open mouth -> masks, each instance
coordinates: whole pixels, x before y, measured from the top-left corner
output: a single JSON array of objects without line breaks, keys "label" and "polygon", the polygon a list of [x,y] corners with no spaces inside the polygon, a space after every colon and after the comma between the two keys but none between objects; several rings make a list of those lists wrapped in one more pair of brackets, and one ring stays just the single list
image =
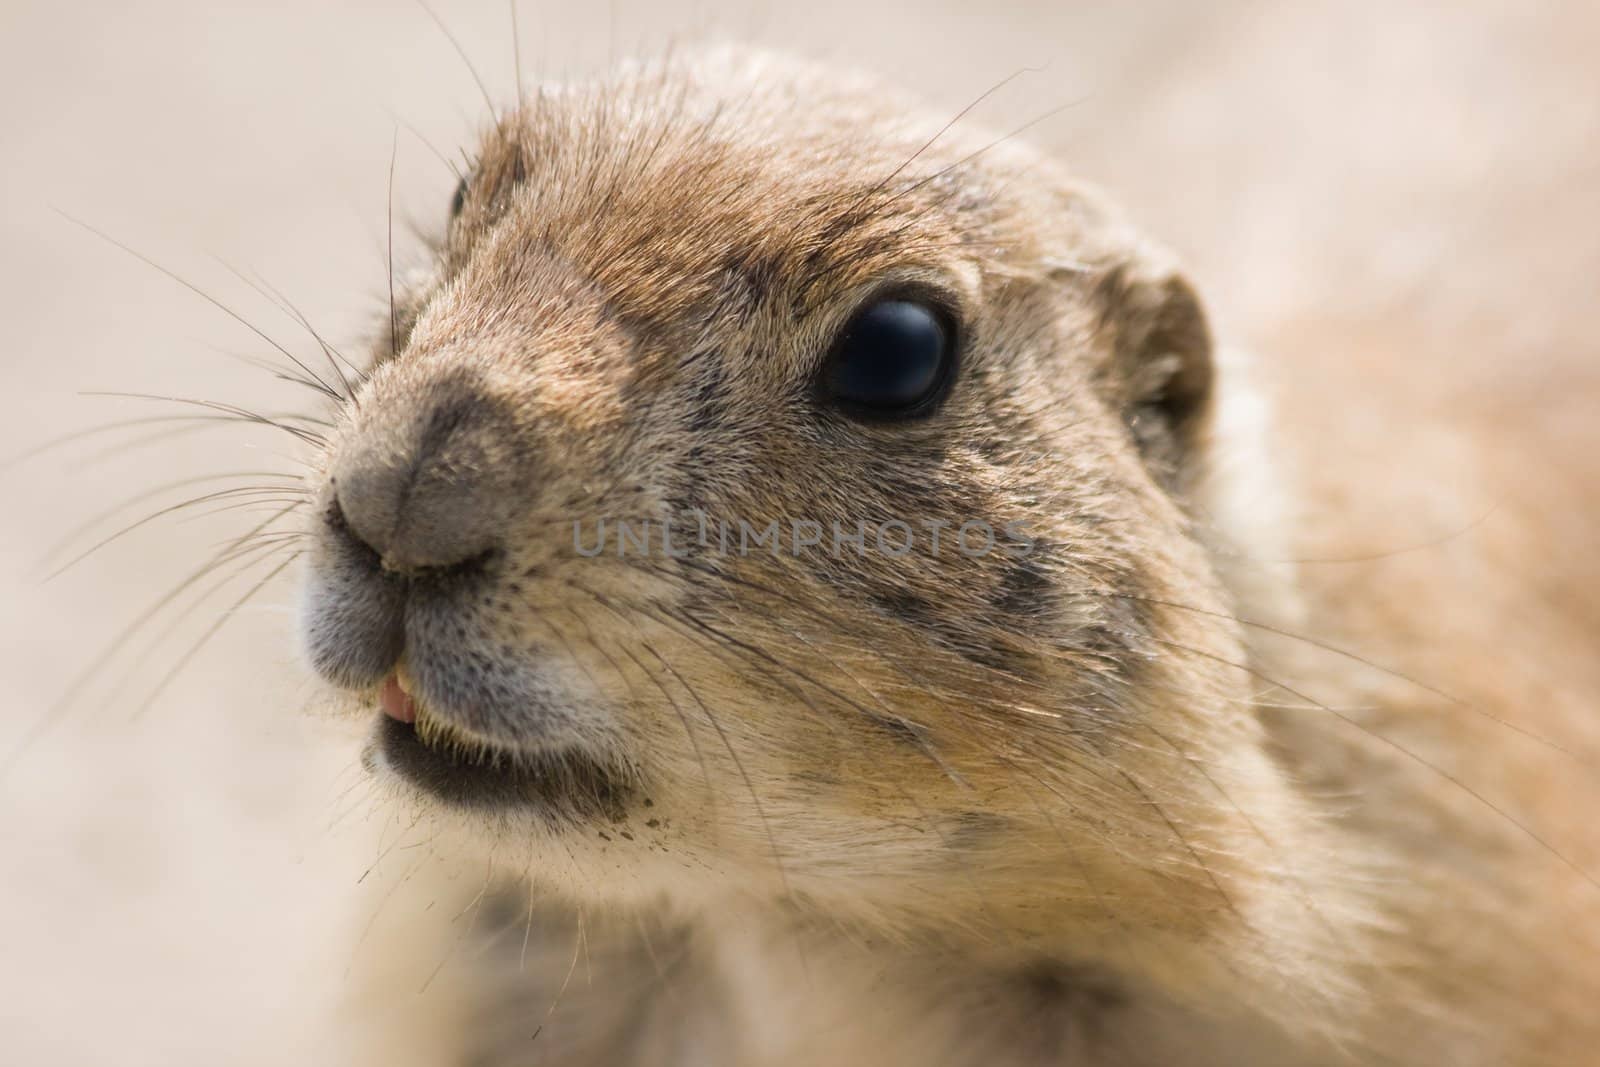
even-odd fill
[{"label": "open mouth", "polygon": [[384,712],[364,758],[369,770],[393,772],[419,791],[452,807],[478,811],[503,811],[514,808],[535,809],[542,815],[576,821],[620,817],[630,788],[623,776],[574,747],[545,751],[523,751],[495,747],[479,740],[459,738],[416,702],[402,676],[391,675],[383,685],[379,698]]}]

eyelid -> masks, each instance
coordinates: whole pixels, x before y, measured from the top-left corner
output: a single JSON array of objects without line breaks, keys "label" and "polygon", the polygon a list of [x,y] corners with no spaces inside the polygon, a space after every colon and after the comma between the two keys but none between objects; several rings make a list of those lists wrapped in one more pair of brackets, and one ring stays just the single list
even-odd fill
[{"label": "eyelid", "polygon": [[859,288],[848,302],[842,302],[845,310],[836,323],[835,336],[849,323],[870,307],[883,301],[900,300],[927,305],[942,315],[947,322],[959,328],[964,320],[962,312],[964,303],[955,288],[938,281],[915,276],[883,278]]}]

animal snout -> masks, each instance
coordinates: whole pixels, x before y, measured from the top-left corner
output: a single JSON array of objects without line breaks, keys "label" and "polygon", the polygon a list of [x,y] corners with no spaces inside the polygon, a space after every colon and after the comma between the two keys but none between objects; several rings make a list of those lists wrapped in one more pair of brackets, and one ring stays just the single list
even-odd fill
[{"label": "animal snout", "polygon": [[510,441],[510,427],[489,400],[477,391],[458,384],[430,390],[432,397],[423,402],[385,404],[375,396],[355,422],[331,464],[328,521],[338,535],[350,537],[371,549],[386,570],[407,574],[469,566],[487,558],[501,546],[514,513],[517,451]]}]

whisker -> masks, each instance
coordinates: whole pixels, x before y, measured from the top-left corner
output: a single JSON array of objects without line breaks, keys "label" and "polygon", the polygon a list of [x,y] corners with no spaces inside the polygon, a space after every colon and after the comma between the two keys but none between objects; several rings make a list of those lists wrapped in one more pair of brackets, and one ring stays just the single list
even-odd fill
[{"label": "whisker", "polygon": [[248,486],[219,490],[198,496],[161,508],[126,526],[97,542],[48,573],[41,581],[48,583],[125,536],[167,515],[214,500],[244,495],[259,495],[263,493],[293,490],[306,494],[310,491],[297,487],[268,487]]},{"label": "whisker", "polygon": [[226,263],[218,260],[223,266],[273,303],[282,311],[305,329],[317,343],[329,365],[338,379],[343,392],[337,399],[356,403],[354,385],[341,366],[341,362],[355,374],[357,384],[364,377],[364,373],[332,345],[311,323],[308,318],[293,301],[289,300],[282,290],[268,282],[258,274],[246,275]]},{"label": "whisker", "polygon": [[[180,423],[198,423],[215,424],[242,421],[235,417],[222,415],[175,414],[121,419],[70,432],[50,438],[0,462],[0,473],[48,453],[94,437],[150,425]],[[190,432],[194,430],[212,428],[212,426],[181,426],[178,432]],[[126,443],[115,447],[120,452],[138,445]]]},{"label": "whisker", "polygon": [[243,596],[232,603],[202,634],[167,672],[130,717],[134,720],[141,718],[207,643],[216,636],[231,618],[267,585],[300,557],[303,553],[295,552],[281,561],[263,577],[252,585]]},{"label": "whisker", "polygon": [[83,521],[61,537],[56,546],[35,564],[35,569],[41,569],[72,542],[124,510],[173,490],[210,482],[248,478],[273,477],[287,476],[283,472],[261,470],[199,475],[165,483],[137,493]]},{"label": "whisker", "polygon": [[[286,495],[269,491],[262,491],[253,499],[202,510],[192,515],[182,516],[174,521],[181,524],[195,521],[234,511],[262,511],[274,505],[287,505],[292,509],[298,509],[306,503],[308,494]],[[303,531],[286,531],[280,536],[306,537]]]},{"label": "whisker", "polygon": [[890,173],[870,188],[856,203],[847,214],[854,215],[867,200],[879,193],[941,139],[964,118],[992,96],[1026,73],[1041,73],[1043,68],[1023,66],[1009,74],[986,90],[964,107],[931,137]]},{"label": "whisker", "polygon": [[416,858],[399,877],[390,882],[352,944],[350,957],[347,962],[344,974],[347,979],[355,965],[357,955],[366,942],[386,907],[402,886],[407,885],[414,876],[433,858],[429,855],[421,855]]},{"label": "whisker", "polygon": [[493,98],[466,51],[442,19],[429,5],[425,0],[415,0],[418,4],[436,25],[463,62],[476,85],[490,114],[494,115],[495,107]]},{"label": "whisker", "polygon": [[79,394],[88,397],[97,397],[159,401],[200,407],[233,415],[245,421],[276,428],[313,446],[320,447],[326,444],[326,439],[323,435],[292,425],[281,419],[275,419],[226,402],[145,393],[114,391],[86,391]]},{"label": "whisker", "polygon": [[530,1042],[536,1039],[553,1016],[565,994],[575,973],[579,958],[585,944],[583,911],[580,906],[577,910],[577,929],[574,940],[573,957],[563,980],[545,1015],[543,1022],[536,1027],[529,1039]]},{"label": "whisker", "polygon": [[[78,674],[56,701],[37,716],[0,764],[0,780],[5,777],[24,753],[45,736],[61,721],[65,712],[150,620],[229,559],[229,550],[225,549],[209,558],[165,594],[149,605],[106,644],[88,668]],[[238,545],[290,512],[286,509],[264,520],[233,543]]]},{"label": "whisker", "polygon": [[395,172],[398,148],[398,129],[392,134],[391,155],[389,163],[386,209],[387,241],[386,248],[389,324],[390,328],[389,345],[391,358],[398,354],[398,333],[394,276],[393,195]]},{"label": "whisker", "polygon": [[898,191],[886,201],[886,205],[895,203],[925,186],[968,164],[1002,144],[1022,135],[1037,126],[1087,101],[1088,97],[1082,97],[1062,104],[1048,110],[954,162]]},{"label": "whisker", "polygon": [[1249,674],[1270,686],[1282,689],[1298,699],[1312,704],[1319,710],[1331,715],[1378,742],[1392,749],[1407,759],[1433,772],[1520,831],[1523,835],[1595,888],[1600,891],[1600,880],[1585,870],[1508,811],[1437,764],[1349,715],[1247,665],[1236,663],[1225,657],[1184,644],[1141,634],[1122,633],[1123,636],[1146,640],[1201,657]]},{"label": "whisker", "polygon": [[[1108,922],[1126,939],[1131,939],[1131,929],[1114,912],[1096,887],[1092,876],[1052,817],[1046,815],[1051,828],[1072,856],[1090,890],[1100,901]],[[824,723],[829,720],[806,693],[780,677],[770,667],[747,655],[740,661],[745,666],[751,667],[812,710]],[[723,649],[715,642],[709,642],[684,629],[681,621],[674,626],[674,618],[682,618],[681,614],[646,610],[646,614],[678,630],[720,659],[724,658]],[[891,783],[894,790],[923,816],[926,826],[949,847],[949,841],[941,827],[914,795],[902,787]],[[1030,768],[1023,767],[996,751],[995,756],[1063,800],[1059,793]],[[774,659],[775,664],[810,685],[829,693],[834,692],[810,676]],[[979,902],[984,911],[988,913],[988,907],[979,894]],[[718,629],[714,633],[725,641],[730,639]],[[965,784],[958,778],[953,778],[957,785]],[[935,765],[943,767],[942,761],[935,760]],[[1097,775],[1103,781],[1110,781],[1103,775]],[[1001,924],[995,923],[996,929],[1004,929]],[[670,664],[663,664],[671,671]]]},{"label": "whisker", "polygon": [[1344,556],[1271,558],[1255,556],[1246,553],[1222,551],[1228,558],[1249,564],[1266,566],[1283,565],[1330,565],[1381,562],[1400,556],[1437,548],[1467,535],[1480,527],[1501,509],[1499,504],[1493,504],[1463,526],[1429,540],[1402,545],[1398,548]]},{"label": "whisker", "polygon": [[511,25],[511,37],[515,83],[518,110],[522,107],[524,96],[520,34],[518,20],[517,0],[508,0]]},{"label": "whisker", "polygon": [[[792,897],[793,893],[782,854],[763,803],[755,786],[724,727],[699,694],[672,665],[669,660],[661,656],[651,647],[651,653],[685,690],[696,704],[719,738],[746,787],[754,809],[766,835],[777,873],[785,895]],[[669,617],[677,617],[693,622],[685,617],[662,609],[647,614],[665,623]],[[605,597],[579,585],[580,590],[603,603]],[[702,758],[702,772],[707,770]]]},{"label": "whisker", "polygon": [[723,745],[745,785],[750,796],[759,821],[762,823],[785,895],[792,897],[793,893],[780,849],[764,806],[749,774],[720,721],[700,698],[697,692],[686,684],[682,676],[669,661],[662,660],[662,665],[686,690],[702,711]]},{"label": "whisker", "polygon": [[[287,371],[270,360],[248,355],[226,353],[229,357],[269,373],[278,380],[305,387],[325,397],[329,396],[328,392],[321,384],[306,377]],[[336,393],[332,398],[342,400]]]},{"label": "whisker", "polygon": [[[712,779],[696,733],[692,727],[685,712],[664,686],[625,645],[619,645],[620,650],[638,665],[655,684],[670,703],[684,728],[685,733],[701,769],[702,777],[709,791]],[[565,583],[589,597],[633,630],[638,636],[642,647],[665,666],[665,661],[647,640],[637,622],[613,606],[608,598],[569,578]],[[591,634],[591,643],[598,647]]]},{"label": "whisker", "polygon": [[1358,654],[1329,643],[1268,624],[1250,620],[1226,613],[1150,597],[1129,594],[1099,593],[1108,599],[1124,599],[1144,602],[1233,622],[1242,626],[1296,641],[1402,681],[1533,741],[1593,769],[1597,769],[1593,763],[1556,741],[1492,713],[1412,676],[1377,663]]},{"label": "whisker", "polygon": [[[1206,768],[1204,763],[1180,745],[1164,731],[1147,722],[1140,722],[1139,727],[1157,738],[1182,760],[1200,774],[1229,807],[1249,828],[1259,841],[1281,859],[1281,850],[1255,819],[1250,815]],[[1275,868],[1269,873],[1281,885],[1286,885],[1299,897],[1309,913],[1314,917],[1328,934],[1335,935],[1335,929],[1332,923],[1315,903],[1301,878],[1288,878]]]},{"label": "whisker", "polygon": [[[284,346],[230,307],[175,272],[89,224],[57,209],[57,213],[67,220],[79,226],[174,281],[220,310],[274,348],[312,378],[320,381],[317,375]],[[338,393],[324,382],[323,387],[331,397],[338,398]]]},{"label": "whisker", "polygon": [[130,656],[122,673],[107,688],[108,693],[122,693],[130,687],[140,672],[171,637],[191,618],[215,596],[228,588],[233,581],[250,572],[251,568],[274,558],[276,545],[251,543],[228,548],[226,552],[208,572],[207,577],[215,577],[215,581],[197,588],[194,596],[173,614],[147,642],[139,653]]},{"label": "whisker", "polygon": [[430,151],[443,165],[447,167],[458,180],[465,176],[459,166],[443,152],[414,125],[390,111],[390,117],[393,122],[410,133]]},{"label": "whisker", "polygon": [[419,995],[426,992],[433,982],[475,929],[481,910],[481,905],[493,880],[493,856],[489,857],[484,885],[469,903],[450,919],[451,926],[470,913],[467,924],[460,930],[452,943],[418,990]]}]

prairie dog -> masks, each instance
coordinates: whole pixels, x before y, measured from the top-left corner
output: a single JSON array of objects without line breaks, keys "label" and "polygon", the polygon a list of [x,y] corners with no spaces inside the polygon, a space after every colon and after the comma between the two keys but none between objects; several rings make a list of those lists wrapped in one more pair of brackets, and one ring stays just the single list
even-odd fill
[{"label": "prairie dog", "polygon": [[[1289,358],[1328,388],[1269,401],[1247,360],[1213,340],[1195,283],[1100,196],[1021,143],[953,129],[878,83],[762,53],[724,48],[529,95],[487,129],[426,276],[407,287],[318,464],[301,630],[315,670],[377,722],[366,763],[446,833],[480,839],[541,911],[581,913],[596,978],[574,990],[567,954],[542,952],[485,979],[483,1015],[461,1027],[462,1057],[484,1063],[968,1064],[1578,1063],[1591,1053],[1600,965],[1591,761],[1594,684],[1594,591],[1537,589],[1505,563],[1576,550],[1587,527],[1522,507],[1487,419],[1414,445],[1481,474],[1508,512],[1471,550],[1393,555],[1381,568],[1328,571],[1290,561],[1352,556],[1362,518],[1401,499],[1453,521],[1459,500],[1410,497],[1376,458],[1327,455],[1317,429],[1333,404],[1409,404],[1363,390],[1360,371],[1393,350],[1319,362],[1314,339]],[[1537,661],[1497,662],[1482,643],[1510,618],[1539,637]],[[1344,652],[1352,635],[1390,660]]]}]

